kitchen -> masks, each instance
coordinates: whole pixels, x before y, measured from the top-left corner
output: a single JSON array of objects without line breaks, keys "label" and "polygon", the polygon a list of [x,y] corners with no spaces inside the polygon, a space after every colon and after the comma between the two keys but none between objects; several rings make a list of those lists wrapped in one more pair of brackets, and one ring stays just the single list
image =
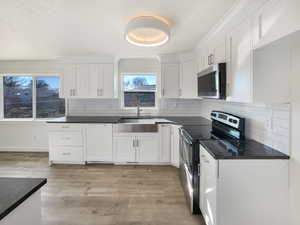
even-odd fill
[{"label": "kitchen", "polygon": [[171,8],[172,1],[126,1],[115,0],[105,4],[101,1],[29,1],[14,0],[1,2],[1,25],[3,33],[0,43],[1,102],[0,123],[0,224],[221,224],[299,224],[299,153],[297,149],[300,136],[297,131],[300,93],[298,89],[299,53],[299,2],[295,0],[225,0],[179,2]]}]

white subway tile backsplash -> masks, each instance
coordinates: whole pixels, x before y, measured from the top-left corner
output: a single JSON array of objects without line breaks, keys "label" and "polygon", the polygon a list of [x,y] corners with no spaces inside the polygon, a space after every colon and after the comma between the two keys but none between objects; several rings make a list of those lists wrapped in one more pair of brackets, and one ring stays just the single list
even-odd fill
[{"label": "white subway tile backsplash", "polygon": [[257,141],[265,144],[279,150],[284,153],[289,154],[290,150],[289,140],[290,136],[290,104],[280,104],[272,105],[256,104],[234,103],[227,102],[223,101],[213,100],[203,100],[201,107],[201,115],[208,118],[212,110],[218,110],[228,112],[246,118],[246,137]]},{"label": "white subway tile backsplash", "polygon": [[[290,104],[284,104],[269,105],[259,104],[232,103],[223,101],[215,100],[183,99],[161,99],[159,103],[159,110],[151,113],[147,113],[147,115],[176,116],[202,116],[209,118],[212,110],[224,111],[230,113],[246,118],[246,134],[247,138],[253,139],[279,150],[289,155],[290,121]],[[119,99],[72,99],[68,101],[68,114],[74,116],[84,115],[89,116],[95,116],[104,115],[108,116],[119,115],[131,115],[133,113],[120,108],[121,104]]]}]

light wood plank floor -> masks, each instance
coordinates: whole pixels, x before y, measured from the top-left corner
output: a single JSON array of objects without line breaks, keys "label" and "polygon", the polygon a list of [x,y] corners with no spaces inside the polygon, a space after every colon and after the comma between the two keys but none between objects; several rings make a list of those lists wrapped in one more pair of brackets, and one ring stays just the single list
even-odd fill
[{"label": "light wood plank floor", "polygon": [[201,216],[192,216],[188,210],[183,192],[178,175],[178,169],[167,166],[129,166],[95,165],[82,166],[70,165],[57,165],[50,167],[48,165],[48,156],[44,153],[0,153],[0,177],[44,177],[48,178],[48,182],[42,191],[42,216],[44,225],[203,225],[204,223]]}]

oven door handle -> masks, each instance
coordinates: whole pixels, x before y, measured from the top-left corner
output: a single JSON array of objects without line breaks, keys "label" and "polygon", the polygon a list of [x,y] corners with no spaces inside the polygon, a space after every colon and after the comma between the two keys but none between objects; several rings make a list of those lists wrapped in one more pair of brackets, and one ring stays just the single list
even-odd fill
[{"label": "oven door handle", "polygon": [[182,134],[181,133],[181,137],[184,141],[186,143],[190,145],[194,144],[189,140]]}]

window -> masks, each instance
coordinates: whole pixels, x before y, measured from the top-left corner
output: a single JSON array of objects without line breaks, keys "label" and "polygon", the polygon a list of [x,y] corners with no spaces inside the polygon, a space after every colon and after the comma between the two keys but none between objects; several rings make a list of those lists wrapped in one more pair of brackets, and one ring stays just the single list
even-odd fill
[{"label": "window", "polygon": [[65,103],[64,99],[59,98],[59,78],[57,77],[37,77],[36,80],[36,117],[39,118],[52,118],[63,117],[65,114]]},{"label": "window", "polygon": [[157,76],[152,74],[125,74],[127,75],[123,75],[123,93],[124,107],[129,108],[133,107],[137,107],[138,104],[142,107],[152,108],[156,107],[156,100],[157,80]]},{"label": "window", "polygon": [[32,87],[33,81],[32,77],[22,76],[11,76],[7,77],[4,77],[3,81],[4,101],[4,118],[33,118],[32,91]]},{"label": "window", "polygon": [[40,118],[38,119],[47,118],[54,118],[63,117],[65,114],[65,103],[64,99],[59,98],[59,77],[50,76],[46,76],[44,77],[40,76],[36,77],[28,76],[3,76],[3,88],[4,118],[8,119],[17,118]]}]

